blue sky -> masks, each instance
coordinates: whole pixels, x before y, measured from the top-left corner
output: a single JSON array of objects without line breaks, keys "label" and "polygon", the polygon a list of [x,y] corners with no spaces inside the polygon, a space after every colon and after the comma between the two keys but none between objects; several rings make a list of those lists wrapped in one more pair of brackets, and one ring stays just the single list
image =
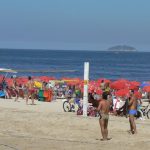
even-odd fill
[{"label": "blue sky", "polygon": [[124,45],[124,44],[132,46],[136,48],[140,51],[150,51],[150,0],[0,0],[0,48],[18,48],[53,49],[95,50],[104,50],[112,46],[117,45]]}]

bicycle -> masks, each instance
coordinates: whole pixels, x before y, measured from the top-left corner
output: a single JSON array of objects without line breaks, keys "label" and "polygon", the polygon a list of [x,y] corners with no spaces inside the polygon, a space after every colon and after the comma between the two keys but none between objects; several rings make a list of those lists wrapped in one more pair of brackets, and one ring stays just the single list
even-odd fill
[{"label": "bicycle", "polygon": [[66,99],[63,103],[63,110],[66,112],[76,112],[80,106],[80,99],[78,98],[74,98],[68,97],[67,100]]},{"label": "bicycle", "polygon": [[150,118],[150,102],[147,106],[143,106],[138,110],[139,116],[143,118],[145,115],[149,120]]}]

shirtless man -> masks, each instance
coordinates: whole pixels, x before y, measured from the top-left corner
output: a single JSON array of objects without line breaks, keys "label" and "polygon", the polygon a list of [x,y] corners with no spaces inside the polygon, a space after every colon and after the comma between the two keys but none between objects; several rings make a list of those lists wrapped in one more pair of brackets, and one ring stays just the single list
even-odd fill
[{"label": "shirtless man", "polygon": [[97,109],[99,111],[100,115],[99,122],[101,129],[101,133],[103,138],[101,140],[103,141],[110,140],[110,138],[108,138],[108,123],[109,115],[110,107],[112,102],[109,100],[107,100],[108,95],[105,91],[104,93],[103,91],[102,98],[99,103],[99,105]]},{"label": "shirtless man", "polygon": [[134,95],[134,91],[132,90],[130,93],[130,98],[128,106],[129,106],[129,118],[130,128],[129,132],[133,134],[136,134],[137,132],[136,128],[135,119],[134,118],[137,113],[137,99]]},{"label": "shirtless man", "polygon": [[32,103],[33,106],[34,104],[34,96],[35,92],[34,87],[34,83],[31,77],[29,75],[28,80],[28,81],[26,85],[27,91],[26,100],[26,104],[28,104],[28,100],[30,96],[31,97]]}]

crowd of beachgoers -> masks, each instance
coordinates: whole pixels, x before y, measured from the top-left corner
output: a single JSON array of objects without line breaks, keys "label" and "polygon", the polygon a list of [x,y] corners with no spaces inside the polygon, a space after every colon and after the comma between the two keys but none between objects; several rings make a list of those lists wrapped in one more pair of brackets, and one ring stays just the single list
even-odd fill
[{"label": "crowd of beachgoers", "polygon": [[[56,78],[52,77],[45,76],[37,77],[18,77],[14,75],[9,78],[7,78],[4,76],[0,76],[0,96],[6,99],[9,99],[14,98],[16,102],[17,101],[19,97],[26,99],[26,103],[28,104],[28,99],[32,99],[32,104],[35,104],[34,99],[40,100],[41,96],[40,98],[41,91],[46,91],[47,93],[44,95],[45,92],[43,92],[43,97],[45,97],[45,100],[48,95],[49,95],[47,101],[51,101],[55,100],[59,98],[70,98],[68,97],[79,98],[81,101],[83,98],[83,90],[85,82],[79,78],[64,78],[57,80]],[[134,95],[136,96],[139,101],[139,105],[143,104],[142,103],[142,99],[150,99],[150,82],[145,82],[141,83],[136,81],[131,81],[124,79],[119,79],[115,81],[112,81],[107,79],[99,78],[101,79],[90,81],[88,82],[89,102],[90,103],[92,103],[94,107],[98,107],[98,103],[101,98],[103,92],[107,92],[109,97],[111,95],[112,101],[113,99],[113,104],[112,108],[113,112],[120,109],[126,103],[130,96],[130,91],[134,91]]]}]

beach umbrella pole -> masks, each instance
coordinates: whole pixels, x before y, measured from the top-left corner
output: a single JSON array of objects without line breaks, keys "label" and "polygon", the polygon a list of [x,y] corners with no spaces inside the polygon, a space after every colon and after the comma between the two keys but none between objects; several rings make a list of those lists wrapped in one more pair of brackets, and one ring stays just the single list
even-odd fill
[{"label": "beach umbrella pole", "polygon": [[83,116],[86,117],[87,115],[87,111],[88,97],[88,88],[89,74],[89,62],[84,62],[84,86],[83,101]]}]

